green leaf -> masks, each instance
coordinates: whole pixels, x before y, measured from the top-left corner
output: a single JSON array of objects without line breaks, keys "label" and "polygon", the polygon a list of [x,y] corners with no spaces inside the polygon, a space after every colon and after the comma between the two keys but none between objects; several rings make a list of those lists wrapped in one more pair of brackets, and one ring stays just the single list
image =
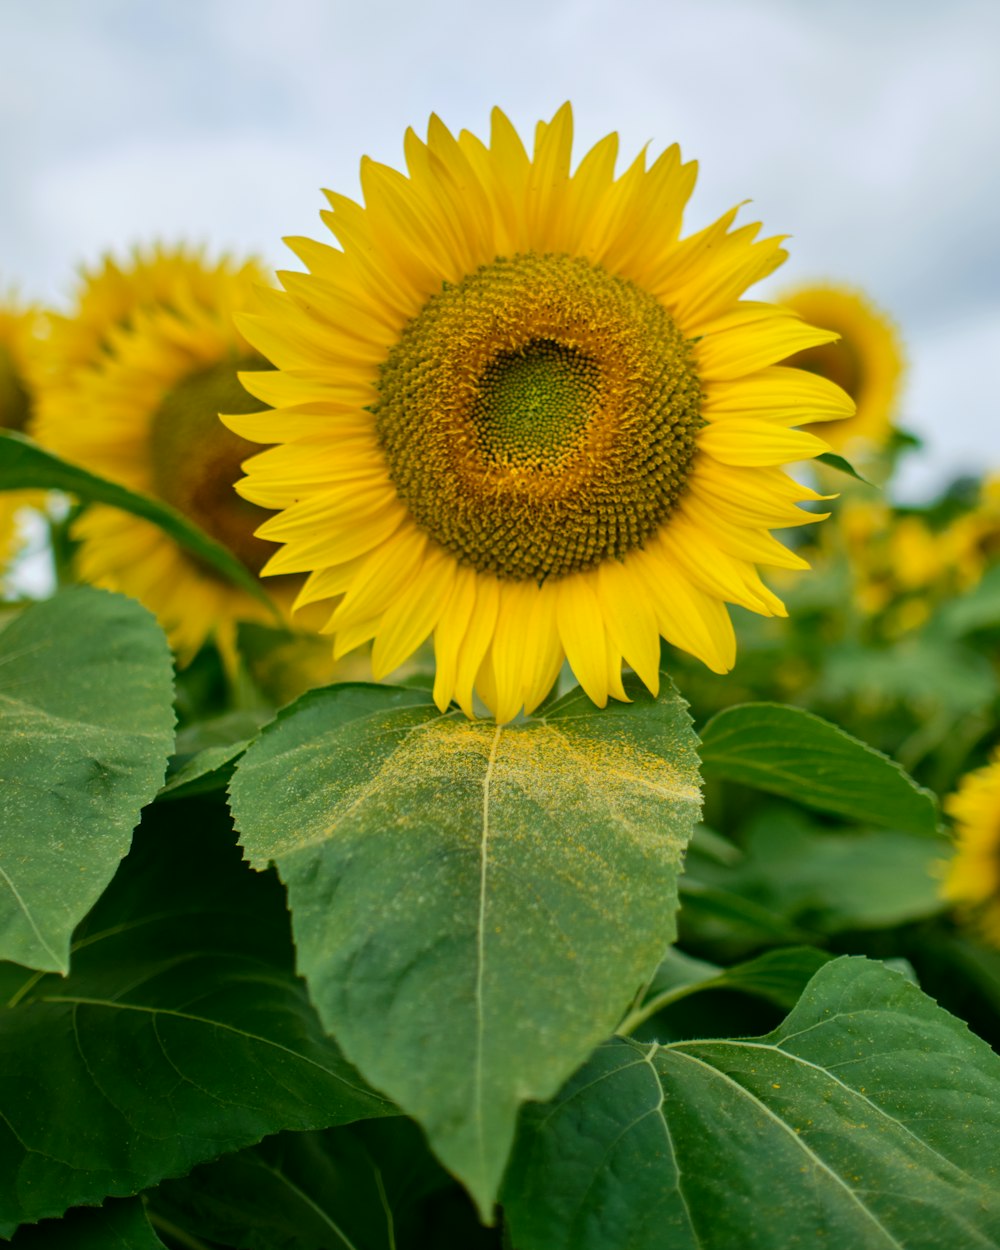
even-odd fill
[{"label": "green leaf", "polygon": [[170,763],[167,779],[159,793],[161,799],[185,798],[225,790],[231,778],[235,761],[244,751],[252,738],[273,713],[267,709],[246,710],[242,708],[190,726],[177,734],[176,753]]},{"label": "green leaf", "polygon": [[782,1250],[790,1247],[978,1250],[1000,1244],[1000,1057],[902,976],[864,958],[840,958],[820,969],[782,1026],[757,1040],[680,1041],[661,1046],[618,1039],[602,1046],[549,1107],[528,1107],[503,1196],[514,1244],[521,1250]]},{"label": "green leaf", "polygon": [[831,957],[814,947],[798,946],[769,951],[754,959],[725,968],[688,956],[675,947],[668,951],[649,987],[645,1000],[622,1023],[619,1029],[622,1034],[633,1032],[637,1026],[668,1006],[698,992],[709,990],[736,990],[763,998],[787,1009],[795,1004],[809,980]]},{"label": "green leaf", "polygon": [[797,707],[771,703],[749,703],[726,709],[712,718],[702,732],[702,762],[705,776],[741,783],[853,821],[933,836],[939,828],[935,796],[915,783],[894,761],[824,719]]},{"label": "green leaf", "polygon": [[680,880],[682,938],[689,932],[701,944],[720,944],[728,950],[733,944],[740,947],[793,943],[808,943],[815,935],[794,925],[783,915],[739,894],[735,890],[718,886],[686,874]]},{"label": "green leaf", "polygon": [[822,464],[839,472],[847,475],[868,486],[874,486],[874,483],[863,477],[847,459],[837,453],[823,453],[815,458],[816,462]]},{"label": "green leaf", "polygon": [[820,933],[834,933],[849,929],[889,928],[942,911],[941,882],[948,852],[946,845],[918,835],[883,830],[843,834],[764,817],[746,833],[746,857],[732,874],[731,886],[789,919]]},{"label": "green leaf", "polygon": [[265,729],[238,764],[231,791],[235,821],[252,864],[275,863],[288,888],[299,963],[324,1022],[364,1074],[422,1124],[438,1157],[464,1181],[487,1217],[509,1152],[518,1108],[528,1098],[548,1098],[618,1020],[673,938],[677,873],[699,806],[696,745],[684,704],[669,683],[655,700],[634,679],[626,686],[634,702],[599,711],[576,690],[527,723],[504,727],[437,712],[424,691],[344,685],[310,693]]},{"label": "green leaf", "polygon": [[159,799],[188,798],[225,790],[232,776],[234,763],[249,745],[249,738],[226,745],[206,748],[180,763],[174,768],[159,792]]},{"label": "green leaf", "polygon": [[172,669],[165,637],[149,612],[130,599],[89,588],[76,588],[25,610],[0,633],[0,826],[5,831],[0,859],[0,958],[48,971],[68,971],[71,932],[99,896],[127,851],[142,806],[153,798],[162,780],[173,741]]},{"label": "green leaf", "polygon": [[163,1245],[151,1227],[141,1200],[137,1199],[108,1200],[101,1208],[81,1208],[72,1211],[59,1220],[46,1220],[37,1225],[25,1227],[12,1238],[10,1250],[163,1250]]},{"label": "green leaf", "polygon": [[247,1250],[426,1250],[430,1247],[459,1247],[463,1250],[499,1245],[494,1235],[481,1228],[466,1193],[436,1164],[414,1122],[398,1117],[313,1133],[286,1133],[267,1140],[256,1147],[202,1166],[185,1178],[166,1182],[148,1196],[155,1218],[163,1218],[201,1240]]},{"label": "green leaf", "polygon": [[0,430],[0,491],[30,489],[57,490],[71,494],[83,501],[109,505],[152,522],[198,559],[206,563],[219,574],[274,610],[272,602],[256,577],[225,547],[208,536],[178,511],[162,501],[134,492],[119,484],[97,476],[81,467],[61,459],[30,440],[16,433]]},{"label": "green leaf", "polygon": [[10,994],[7,1009],[0,1009],[0,1237],[23,1222],[60,1214],[69,1207],[137,1193],[161,1180],[281,1130],[321,1128],[394,1110],[367,1089],[320,1026],[301,981],[296,978],[283,893],[273,874],[256,874],[242,863],[222,805],[175,803],[148,807],[131,853],[77,935],[69,978],[23,973],[16,989],[9,974],[2,982]]},{"label": "green leaf", "polygon": [[816,972],[832,957],[814,947],[800,946],[769,951],[753,959],[723,970],[711,987],[738,990],[764,998],[786,1009],[793,1007]]}]

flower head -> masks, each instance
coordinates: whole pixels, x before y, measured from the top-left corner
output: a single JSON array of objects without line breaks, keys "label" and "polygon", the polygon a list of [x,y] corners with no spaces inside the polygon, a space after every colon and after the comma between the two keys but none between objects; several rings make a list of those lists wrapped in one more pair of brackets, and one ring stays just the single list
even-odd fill
[{"label": "flower head", "polygon": [[1000,748],[994,752],[988,765],[966,775],[961,781],[957,791],[945,801],[945,809],[955,822],[957,841],[957,852],[950,865],[944,886],[944,895],[972,920],[990,944],[1000,948]]},{"label": "flower head", "polygon": [[[217,417],[221,409],[241,411],[253,406],[236,378],[238,370],[264,364],[234,327],[233,312],[245,306],[253,282],[263,278],[255,264],[209,263],[195,253],[158,251],[135,254],[131,266],[109,261],[83,284],[76,318],[59,318],[54,326],[45,382],[41,390],[36,431],[40,441],[64,457],[142,493],[153,495],[177,508],[257,571],[274,549],[252,533],[265,515],[233,492],[241,461],[253,448],[224,427]],[[238,620],[270,620],[265,606],[214,574],[153,524],[104,506],[91,506],[73,527],[80,544],[78,566],[85,580],[131,595],[146,604],[159,618],[183,662],[211,637],[231,656]]]},{"label": "flower head", "polygon": [[617,136],[609,135],[571,168],[572,115],[566,106],[540,126],[530,157],[507,118],[495,110],[489,145],[432,117],[426,144],[410,130],[405,141],[407,175],[365,159],[362,164],[363,206],[331,192],[325,220],[339,247],[296,238],[289,243],[310,272],[279,274],[285,291],[265,291],[239,325],[276,370],[243,376],[247,389],[275,410],[226,420],[245,439],[281,444],[249,460],[240,492],[261,507],[282,510],[257,533],[283,545],[263,571],[309,573],[299,602],[336,600],[327,626],[339,655],[372,638],[375,676],[392,672],[433,633],[436,656],[435,700],[444,709],[453,698],[471,715],[474,688],[500,722],[539,705],[566,659],[594,702],[623,697],[622,660],[657,689],[661,636],[722,672],[734,663],[735,643],[725,601],[771,615],[784,609],[758,575],[756,564],[803,567],[767,530],[815,519],[795,506],[818,495],[788,479],[779,466],[817,454],[827,444],[794,426],[849,415],[854,406],[834,383],[774,362],[836,338],[784,308],[739,299],[747,287],[775,269],[785,256],[778,238],[758,239],[758,225],[735,227],[736,209],[699,233],[681,239],[681,218],[696,175],[673,146],[648,165],[644,153],[616,178]]},{"label": "flower head", "polygon": [[837,331],[838,341],[812,346],[794,354],[784,363],[807,369],[840,385],[856,403],[856,415],[822,430],[823,435],[837,451],[851,447],[877,449],[886,442],[892,430],[903,376],[903,357],[898,334],[892,322],[861,293],[835,285],[823,284],[798,287],[784,294],[781,301],[807,320]]}]

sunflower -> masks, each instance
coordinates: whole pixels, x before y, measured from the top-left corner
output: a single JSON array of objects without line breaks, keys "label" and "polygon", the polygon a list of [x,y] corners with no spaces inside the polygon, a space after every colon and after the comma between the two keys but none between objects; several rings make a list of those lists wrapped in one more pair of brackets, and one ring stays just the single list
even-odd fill
[{"label": "sunflower", "polygon": [[898,335],[891,321],[860,292],[833,285],[818,284],[799,287],[785,293],[782,302],[808,321],[824,325],[838,332],[839,342],[817,345],[800,350],[786,360],[785,364],[809,370],[836,383],[848,393],[856,403],[856,416],[824,429],[824,436],[836,450],[852,446],[876,449],[885,444],[892,430],[903,374],[903,357]]},{"label": "sunflower", "polygon": [[965,775],[956,792],[945,800],[945,809],[955,822],[957,838],[957,852],[949,867],[943,890],[944,896],[972,921],[990,944],[1000,948],[1000,747],[993,752],[989,765]]},{"label": "sunflower", "polygon": [[[0,429],[22,432],[28,427],[32,416],[35,386],[34,379],[36,365],[40,317],[37,310],[22,304],[12,296],[0,297]],[[6,566],[17,551],[21,534],[18,525],[18,513],[26,507],[41,507],[45,496],[38,492],[0,492],[0,571]]]},{"label": "sunflower", "polygon": [[[234,326],[233,313],[245,305],[253,282],[263,280],[256,264],[208,263],[195,253],[159,251],[149,256],[137,255],[132,268],[110,261],[83,285],[77,319],[62,318],[53,332],[47,378],[41,392],[36,430],[39,440],[54,451],[100,475],[172,504],[256,572],[275,548],[252,534],[265,514],[233,492],[241,461],[253,448],[218,422],[219,409],[245,411],[251,404],[237,379],[237,370],[264,365]],[[74,537],[79,540],[78,569],[84,580],[136,597],[156,614],[184,663],[211,637],[231,662],[238,620],[273,620],[264,605],[222,579],[151,523],[103,506],[91,506],[74,525]]]},{"label": "sunflower", "polygon": [[643,154],[616,178],[617,135],[608,135],[571,171],[572,117],[568,104],[538,129],[532,157],[503,113],[494,110],[489,146],[465,131],[456,138],[433,116],[426,144],[409,130],[404,141],[408,176],[366,159],[362,163],[363,206],[331,192],[325,220],[339,247],[297,238],[288,242],[309,272],[279,274],[284,290],[263,291],[239,326],[276,369],[242,376],[247,389],[272,410],[223,419],[244,438],[278,445],[246,462],[241,494],[262,507],[281,510],[257,534],[283,544],[263,572],[308,572],[299,603],[337,600],[327,624],[339,656],[371,638],[374,676],[391,673],[433,634],[436,659],[434,698],[443,710],[454,699],[471,716],[475,689],[500,723],[538,706],[566,660],[594,703],[623,698],[622,659],[657,690],[661,636],[723,673],[735,662],[735,640],[725,601],[768,615],[785,613],[755,565],[806,567],[767,531],[816,519],[795,505],[818,494],[790,480],[779,466],[824,452],[825,442],[793,426],[852,414],[854,405],[833,382],[774,362],[837,338],[786,309],[739,298],[784,260],[780,238],[758,239],[759,225],[735,226],[736,208],[696,235],[680,238],[682,213],[696,177],[673,146],[648,165]]}]

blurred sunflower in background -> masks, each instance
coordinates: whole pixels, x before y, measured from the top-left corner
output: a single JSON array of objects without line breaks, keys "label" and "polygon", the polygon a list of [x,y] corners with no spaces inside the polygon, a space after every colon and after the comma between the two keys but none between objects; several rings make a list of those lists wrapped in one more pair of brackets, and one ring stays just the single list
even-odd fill
[{"label": "blurred sunflower in background", "polygon": [[945,800],[944,807],[955,823],[956,853],[949,866],[943,889],[944,896],[955,905],[960,915],[974,925],[986,942],[1000,950],[1000,747],[987,765],[968,774],[962,779],[956,791]]},{"label": "blurred sunflower in background", "polygon": [[[880,628],[887,637],[897,637],[923,625],[938,606],[974,588],[1000,554],[1000,477],[992,476],[981,482],[976,502],[935,525],[925,513],[895,510],[888,502],[848,497],[840,509],[837,528],[852,578],[854,602],[865,616],[880,617]],[[828,561],[834,553],[826,549],[822,557]]]},{"label": "blurred sunflower in background", "polygon": [[[265,514],[233,492],[242,458],[255,449],[223,426],[217,417],[220,410],[240,412],[254,406],[238,382],[237,371],[264,365],[236,328],[232,315],[247,305],[252,283],[265,280],[256,263],[208,262],[198,251],[156,249],[124,264],[108,259],[96,273],[85,274],[74,316],[53,318],[45,378],[40,391],[35,433],[44,446],[96,473],[172,505],[257,572],[274,548],[252,534]],[[102,505],[93,505],[73,525],[73,536],[80,544],[76,565],[83,580],[136,597],[157,615],[182,663],[187,663],[206,641],[214,640],[227,662],[233,664],[237,622],[273,620],[265,605],[218,576],[151,523]]]},{"label": "blurred sunflower in background", "polygon": [[426,143],[406,132],[407,175],[366,159],[362,163],[363,206],[330,191],[326,223],[340,246],[293,238],[289,244],[310,272],[279,274],[285,291],[263,291],[239,326],[276,371],[243,374],[248,390],[274,410],[226,420],[246,440],[282,444],[249,460],[241,492],[257,506],[282,510],[257,533],[283,545],[263,571],[309,573],[299,602],[338,600],[327,625],[340,655],[372,638],[375,677],[393,671],[433,633],[436,658],[434,698],[443,710],[454,699],[471,716],[474,689],[500,722],[539,705],[566,659],[593,702],[623,697],[622,660],[657,690],[661,636],[721,673],[735,662],[735,641],[726,602],[766,615],[785,613],[756,566],[806,567],[768,531],[817,519],[795,505],[820,496],[786,477],[780,466],[822,453],[828,444],[795,426],[851,416],[854,406],[839,386],[819,376],[775,363],[838,337],[784,308],[740,298],[786,258],[779,238],[758,239],[759,225],[735,226],[736,208],[697,234],[681,239],[682,215],[697,173],[673,145],[647,167],[645,153],[616,177],[617,135],[608,135],[571,169],[572,114],[565,105],[550,123],[539,123],[531,157],[507,118],[495,109],[489,145],[464,130],[457,138],[434,116]]},{"label": "blurred sunflower in background", "polygon": [[837,331],[837,341],[812,345],[793,354],[783,363],[807,370],[836,383],[849,394],[856,404],[855,416],[818,431],[836,451],[875,452],[886,444],[893,431],[904,373],[904,360],[900,339],[892,322],[863,293],[833,284],[809,284],[786,291],[778,298],[806,321]]},{"label": "blurred sunflower in background", "polygon": [[[36,308],[22,304],[14,295],[0,295],[0,429],[23,433],[32,421],[35,398],[41,316]],[[44,496],[42,492],[14,491],[0,493],[0,586],[13,558],[17,555],[23,535],[18,523],[19,514],[27,507],[42,507]]]}]

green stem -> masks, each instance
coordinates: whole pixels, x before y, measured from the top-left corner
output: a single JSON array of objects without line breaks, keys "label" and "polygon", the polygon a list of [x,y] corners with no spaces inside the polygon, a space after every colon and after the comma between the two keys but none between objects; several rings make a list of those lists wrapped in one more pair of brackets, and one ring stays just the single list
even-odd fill
[{"label": "green stem", "polygon": [[201,1241],[157,1213],[147,1208],[146,1212],[148,1220],[153,1228],[166,1234],[188,1250],[212,1250],[207,1244]]},{"label": "green stem", "polygon": [[701,981],[680,986],[662,992],[628,1014],[615,1031],[618,1036],[628,1036],[639,1026],[666,1007],[706,987],[710,982]]}]

